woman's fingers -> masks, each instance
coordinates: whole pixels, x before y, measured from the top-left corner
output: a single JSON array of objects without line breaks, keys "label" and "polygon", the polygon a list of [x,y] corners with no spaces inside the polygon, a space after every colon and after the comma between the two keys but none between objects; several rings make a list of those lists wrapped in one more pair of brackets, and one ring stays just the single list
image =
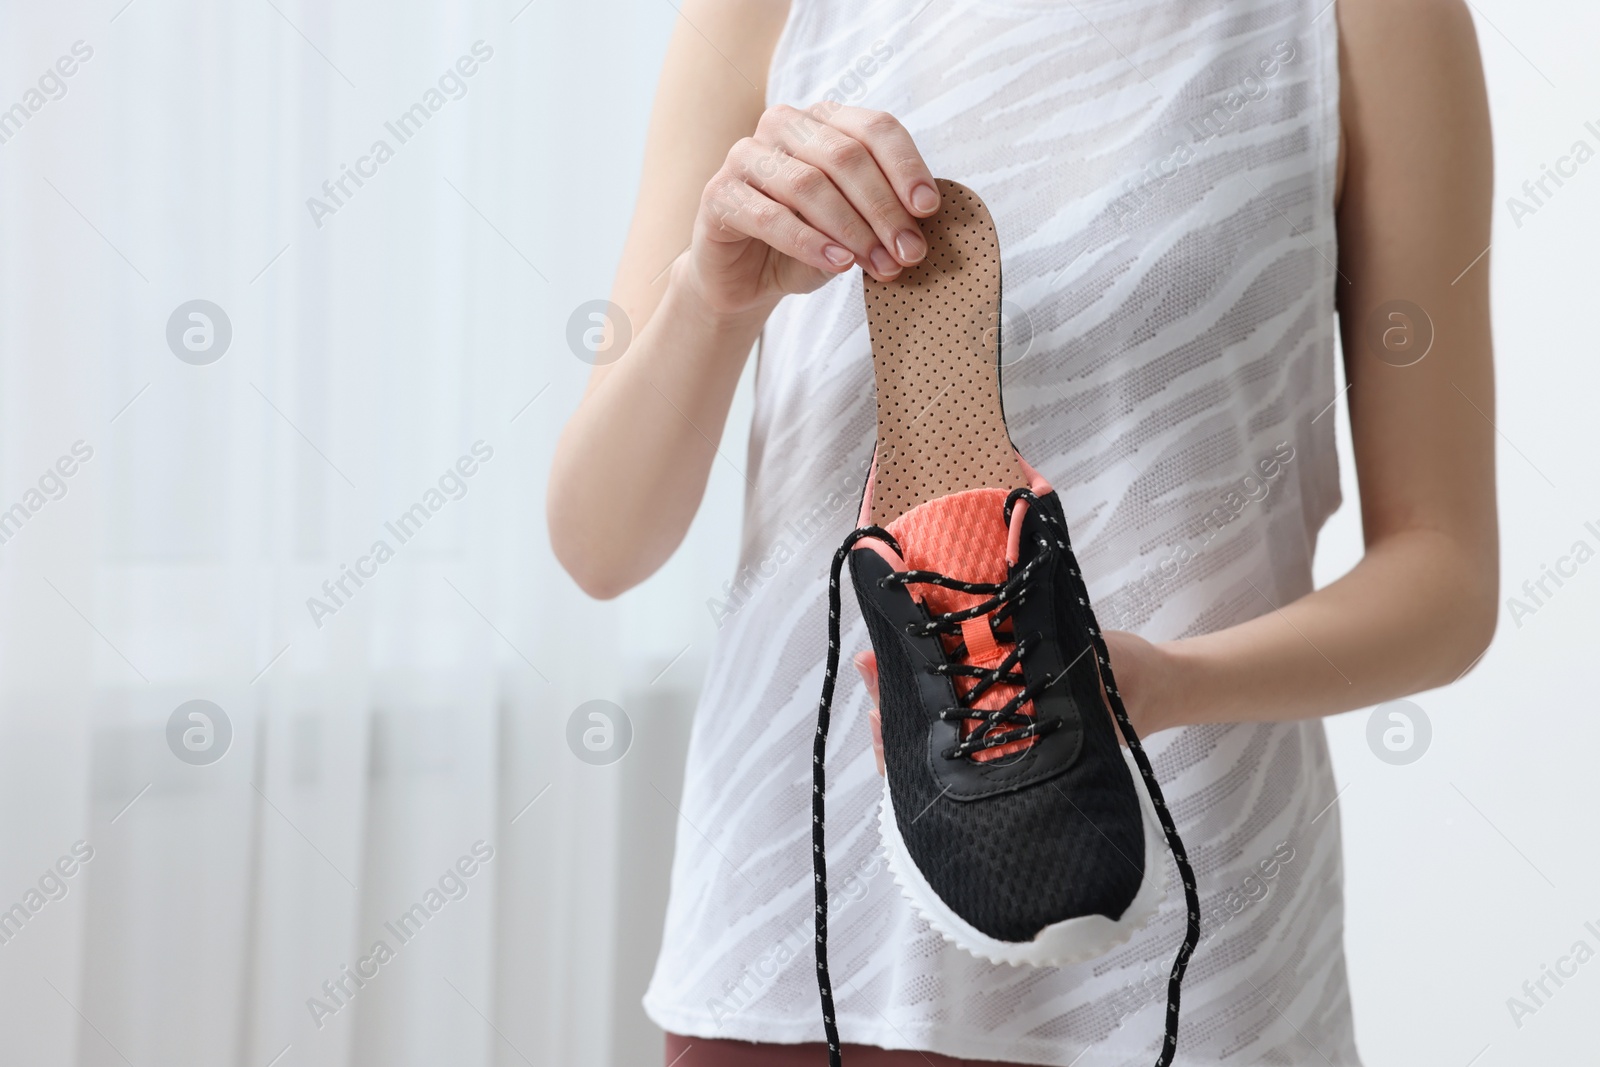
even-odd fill
[{"label": "woman's fingers", "polygon": [[[914,264],[926,256],[927,244],[910,210],[878,162],[876,152],[861,140],[796,108],[770,108],[759,124],[755,139],[796,157],[826,175],[858,215],[871,227],[888,256],[873,258],[872,263],[885,275],[890,268]],[[895,120],[867,120],[852,116],[864,135],[874,141],[887,158],[900,159],[907,150],[916,154],[908,136]],[[888,142],[904,138],[897,148]],[[846,113],[843,108],[833,118]]]},{"label": "woman's fingers", "polygon": [[885,773],[881,727],[881,717],[878,705],[878,674],[875,653],[867,650],[854,656],[853,661],[865,684],[871,703],[869,714],[869,721],[877,771],[881,778]]},{"label": "woman's fingers", "polygon": [[856,139],[866,147],[906,208],[918,217],[927,217],[937,212],[940,200],[936,181],[909,133],[898,120],[888,113],[852,107],[840,107],[829,118],[829,124]]},{"label": "woman's fingers", "polygon": [[714,240],[724,241],[754,238],[797,260],[832,274],[847,270],[855,261],[855,254],[831,236],[808,224],[787,207],[753,188],[745,181],[730,174],[722,174],[706,188],[706,206],[709,210],[708,235]]},{"label": "woman's fingers", "polygon": [[886,776],[881,725],[881,714],[879,709],[875,704],[869,711],[869,723],[872,739],[876,769],[880,777]]},{"label": "woman's fingers", "polygon": [[748,184],[766,196],[796,211],[806,223],[826,234],[851,251],[856,260],[882,281],[893,277],[902,269],[901,264],[883,249],[871,225],[859,214],[824,172],[777,147],[747,139],[736,146],[730,158]]},{"label": "woman's fingers", "polygon": [[810,113],[783,106],[767,109],[754,135],[737,142],[705,190],[697,235],[710,241],[702,247],[716,256],[717,270],[733,272],[747,286],[764,268],[764,255],[752,259],[746,242],[755,240],[796,263],[833,276],[858,263],[880,281],[889,281],[926,256],[928,247],[916,220],[937,210],[939,201],[935,182],[905,128],[886,113],[844,107],[814,108]]}]

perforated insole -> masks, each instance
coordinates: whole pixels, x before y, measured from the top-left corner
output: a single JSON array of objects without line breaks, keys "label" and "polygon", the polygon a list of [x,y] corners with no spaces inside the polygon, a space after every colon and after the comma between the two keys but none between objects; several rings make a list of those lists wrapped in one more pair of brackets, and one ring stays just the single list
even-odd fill
[{"label": "perforated insole", "polygon": [[1001,280],[999,246],[993,219],[979,196],[954,181],[939,179],[940,212],[920,224],[931,250],[924,260],[888,283],[864,275],[865,300],[877,387],[878,458],[869,521],[882,526],[922,503],[959,491],[985,487],[1012,488],[1028,483],[1003,422],[999,376]]}]

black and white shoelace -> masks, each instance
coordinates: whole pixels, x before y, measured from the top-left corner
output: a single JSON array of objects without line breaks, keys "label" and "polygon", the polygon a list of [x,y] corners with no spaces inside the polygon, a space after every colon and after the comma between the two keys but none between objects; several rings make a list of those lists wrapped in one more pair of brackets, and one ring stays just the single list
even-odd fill
[{"label": "black and white shoelace", "polygon": [[[974,683],[965,693],[958,692],[956,706],[939,710],[940,720],[976,723],[968,735],[940,754],[945,760],[956,760],[1034,737],[1044,737],[1064,725],[1060,718],[1031,715],[1022,709],[1061,677],[1043,678],[1030,685],[1021,670],[1022,662],[1042,637],[1038,634],[1008,636],[995,630],[998,623],[1004,622],[1045,572],[1053,551],[1049,541],[1040,538],[1041,553],[1003,583],[968,582],[927,570],[898,571],[880,579],[880,586],[934,585],[988,598],[965,609],[932,615],[926,623],[907,625],[907,632],[913,636],[947,635],[961,637],[965,621],[985,617],[996,642],[1009,642],[1015,646],[998,664],[987,668],[961,661],[972,654],[963,640],[948,655],[949,662],[925,665],[923,669],[936,675],[974,678]],[[1020,690],[998,709],[976,709],[973,704],[995,685],[1007,685]]]},{"label": "black and white shoelace", "polygon": [[[827,876],[825,846],[825,753],[839,658],[841,605],[840,578],[844,562],[858,541],[877,538],[903,556],[895,539],[880,526],[866,526],[849,534],[833,557],[829,580],[828,649],[813,749],[813,856],[815,903],[815,948],[818,984],[830,1067],[842,1067],[842,1054],[827,956]],[[1068,568],[1074,592],[1091,621],[1088,630],[1114,716],[1151,799],[1184,888],[1187,913],[1186,932],[1171,969],[1168,985],[1164,1041],[1154,1067],[1170,1067],[1176,1052],[1182,979],[1200,936],[1200,908],[1193,870],[1151,765],[1122,703],[1101,631],[1089,605],[1086,587],[1070,553]],[[958,582],[932,572],[906,572],[897,579],[906,584],[924,582],[990,595],[990,601],[930,622],[947,624],[991,611],[1031,580],[1031,568],[1041,557],[1036,556],[1020,573],[1001,585]],[[1056,548],[1071,553],[1067,530],[1042,508],[1039,514],[1057,534]],[[1005,515],[1008,526],[1015,503],[1021,498],[1036,506],[1038,498],[1028,489],[1016,489],[1006,498]],[[1018,697],[994,723],[995,728],[1006,725],[1026,698]],[[1027,650],[1019,643],[1002,666],[982,675],[1007,671]],[[1000,730],[994,745],[1032,735],[1011,730]]]}]

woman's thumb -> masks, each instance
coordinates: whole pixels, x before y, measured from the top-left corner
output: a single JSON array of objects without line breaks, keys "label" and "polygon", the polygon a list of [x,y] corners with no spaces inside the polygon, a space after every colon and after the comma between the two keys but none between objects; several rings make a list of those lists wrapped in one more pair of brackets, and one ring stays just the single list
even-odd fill
[{"label": "woman's thumb", "polygon": [[881,728],[881,720],[878,704],[878,674],[875,654],[869,650],[853,656],[853,661],[864,682],[872,705],[869,711],[869,720],[877,770],[881,777],[884,773],[883,746]]},{"label": "woman's thumb", "polygon": [[875,653],[871,651],[863,651],[853,656],[853,661],[864,682],[872,703],[875,707],[878,702],[878,674]]}]

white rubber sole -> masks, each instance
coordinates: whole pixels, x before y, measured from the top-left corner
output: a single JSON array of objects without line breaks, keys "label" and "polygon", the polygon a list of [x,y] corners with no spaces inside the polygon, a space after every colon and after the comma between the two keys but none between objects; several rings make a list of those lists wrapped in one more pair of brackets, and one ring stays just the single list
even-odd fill
[{"label": "white rubber sole", "polygon": [[885,778],[879,816],[879,827],[889,869],[916,912],[946,940],[969,953],[997,963],[1043,967],[1068,965],[1094,959],[1122,944],[1147,923],[1165,897],[1165,866],[1162,849],[1165,838],[1143,781],[1129,751],[1120,750],[1128,764],[1144,817],[1145,843],[1144,876],[1139,890],[1121,917],[1115,920],[1101,915],[1082,916],[1049,926],[1028,942],[1005,942],[978,931],[947,906],[910,860],[898,828]]}]

